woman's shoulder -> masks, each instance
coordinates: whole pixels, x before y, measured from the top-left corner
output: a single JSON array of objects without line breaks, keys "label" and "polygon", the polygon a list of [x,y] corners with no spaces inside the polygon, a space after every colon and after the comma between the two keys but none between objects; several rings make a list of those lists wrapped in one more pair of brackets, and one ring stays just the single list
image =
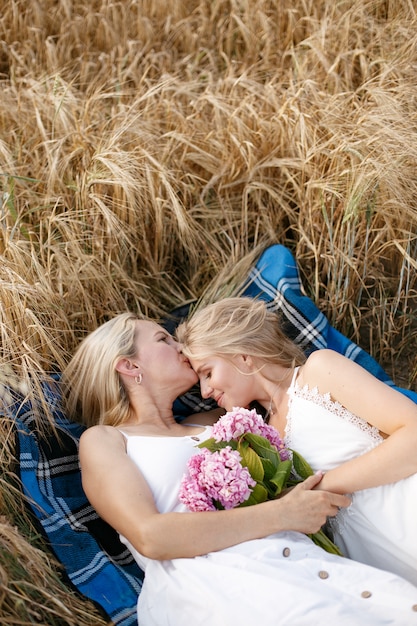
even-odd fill
[{"label": "woman's shoulder", "polygon": [[300,371],[297,382],[302,386],[307,385],[311,388],[316,387],[320,388],[330,383],[332,379],[340,377],[346,366],[347,358],[331,349],[319,349],[310,354],[303,366],[300,367]]},{"label": "woman's shoulder", "polygon": [[310,354],[302,367],[303,371],[307,371],[319,369],[328,365],[337,366],[342,365],[346,362],[347,358],[339,353],[331,349],[325,348],[316,350]]},{"label": "woman's shoulder", "polygon": [[102,446],[111,445],[115,443],[123,442],[123,434],[115,427],[107,425],[95,425],[86,429],[82,434],[80,438],[80,448],[89,448],[95,446]]},{"label": "woman's shoulder", "polygon": [[87,429],[81,436],[79,444],[79,454],[80,464],[84,472],[89,468],[111,468],[115,463],[119,463],[122,459],[126,457],[126,445],[125,440],[121,432],[113,426],[95,425]]}]

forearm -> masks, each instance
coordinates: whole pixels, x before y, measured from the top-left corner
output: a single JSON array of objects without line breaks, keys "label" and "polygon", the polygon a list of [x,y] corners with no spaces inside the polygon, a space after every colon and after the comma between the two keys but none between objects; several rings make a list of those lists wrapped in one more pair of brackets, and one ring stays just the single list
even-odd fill
[{"label": "forearm", "polygon": [[141,553],[151,558],[160,560],[192,557],[223,549],[242,542],[263,537],[281,530],[280,515],[273,511],[274,503],[266,503],[261,505],[225,511],[194,513],[177,513],[157,514],[141,525],[140,534],[136,534],[135,529],[131,529],[129,540]]},{"label": "forearm", "polygon": [[95,427],[87,430],[81,438],[80,451],[83,485],[87,497],[100,516],[129,541],[136,550],[145,556],[156,559],[169,559],[195,556],[222,549],[245,541],[262,537],[285,530],[292,530],[307,533],[315,533],[325,523],[327,516],[335,515],[339,507],[349,505],[350,500],[342,495],[312,490],[321,479],[320,475],[310,477],[281,499],[257,505],[224,511],[193,513],[160,513],[148,484],[142,474],[125,452],[122,436],[110,427]]},{"label": "forearm", "polygon": [[242,542],[267,536],[273,533],[291,530],[306,533],[316,533],[325,522],[328,516],[336,515],[339,508],[349,506],[350,500],[342,495],[314,491],[313,487],[320,481],[321,476],[312,476],[279,500],[267,502],[263,504],[223,511],[195,513],[174,513],[160,514],[156,512],[137,524],[137,518],[124,519],[121,529],[119,517],[119,529],[139,552],[153,559],[169,559],[185,557],[192,557],[223,549]]},{"label": "forearm", "polygon": [[352,493],[359,490],[375,487],[386,484],[392,483],[407,477],[417,472],[417,432],[406,429],[399,429],[376,447],[361,456],[344,463],[338,467],[327,472],[316,489],[324,489],[334,491],[338,493]]}]

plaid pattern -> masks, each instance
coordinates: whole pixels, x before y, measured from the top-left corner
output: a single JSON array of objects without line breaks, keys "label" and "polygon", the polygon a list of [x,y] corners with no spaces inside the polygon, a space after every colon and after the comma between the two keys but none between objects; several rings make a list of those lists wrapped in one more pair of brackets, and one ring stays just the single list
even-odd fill
[{"label": "plaid pattern", "polygon": [[57,434],[46,431],[44,436],[40,434],[35,421],[33,409],[28,403],[17,403],[9,409],[13,414],[18,435],[18,453],[21,482],[36,523],[57,558],[65,567],[66,582],[74,589],[91,600],[103,615],[119,626],[133,626],[137,624],[136,605],[143,578],[143,574],[127,549],[120,541],[117,533],[98,516],[87,500],[82,488],[78,460],[78,441],[84,427],[67,421],[59,408],[59,389],[47,384],[43,390],[57,425]]},{"label": "plaid pattern", "polygon": [[324,314],[320,312],[316,305],[304,294],[296,263],[290,251],[283,246],[277,244],[266,249],[250,273],[247,284],[242,295],[264,299],[269,309],[280,312],[285,333],[303,348],[304,352],[308,354],[317,349],[326,348],[332,349],[355,361],[370,372],[376,377],[393,387],[417,403],[417,393],[396,386],[381,367],[370,355],[331,326]]},{"label": "plaid pattern", "polygon": [[[69,584],[96,604],[98,608],[118,626],[133,626],[137,624],[136,611],[137,596],[140,592],[143,575],[124,546],[120,543],[117,533],[99,518],[88,502],[82,489],[78,461],[78,442],[83,427],[68,422],[59,407],[59,389],[47,384],[44,392],[57,424],[58,437],[51,433],[42,438],[37,430],[32,406],[15,396],[6,414],[15,420],[19,444],[20,474],[23,487],[33,514],[57,558],[64,565]],[[243,295],[262,298],[271,310],[280,311],[286,333],[304,348],[308,355],[312,350],[329,347],[356,361],[389,385],[395,386],[380,366],[365,352],[334,329],[310,299],[303,294],[296,263],[289,250],[279,244],[265,250],[252,270],[244,287]],[[212,408],[213,403],[203,400],[194,389],[177,400],[174,409],[178,419],[195,412]],[[171,332],[180,319],[187,316],[189,305],[174,311],[169,322]],[[417,393],[397,388],[416,402]]]}]

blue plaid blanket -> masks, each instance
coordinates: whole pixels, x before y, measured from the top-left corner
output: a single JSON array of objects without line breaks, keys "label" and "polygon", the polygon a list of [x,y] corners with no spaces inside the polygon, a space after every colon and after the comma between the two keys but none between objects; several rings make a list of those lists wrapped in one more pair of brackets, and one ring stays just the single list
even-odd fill
[{"label": "blue plaid blanket", "polygon": [[59,408],[60,398],[59,387],[45,382],[44,395],[57,426],[55,433],[45,428],[44,435],[39,430],[39,421],[35,419],[34,408],[30,403],[16,401],[13,414],[18,437],[18,451],[20,480],[36,525],[47,540],[55,556],[65,569],[64,579],[70,587],[91,600],[105,618],[121,626],[132,626],[137,624],[136,613],[136,603],[143,579],[143,574],[134,561],[130,553],[120,541],[117,533],[98,516],[87,500],[82,488],[78,459],[78,442],[84,427],[68,421]]},{"label": "blue plaid blanket", "polygon": [[[136,603],[143,579],[143,575],[124,546],[120,543],[117,533],[99,518],[88,502],[82,489],[78,461],[78,441],[83,429],[80,425],[70,423],[60,409],[59,387],[48,382],[45,386],[44,394],[57,424],[57,433],[48,432],[47,436],[40,436],[32,405],[16,396],[6,412],[15,422],[19,445],[18,453],[22,486],[35,520],[57,558],[64,566],[68,584],[95,603],[101,612],[117,626],[133,626],[137,624]],[[304,348],[306,354],[316,349],[329,347],[356,361],[386,383],[395,386],[380,366],[364,351],[333,328],[311,300],[303,292],[295,260],[288,249],[280,245],[274,245],[264,251],[251,271],[243,288],[243,295],[262,298],[271,309],[281,313],[286,333]],[[212,404],[203,400],[195,390],[176,400],[175,411],[179,419],[194,412],[210,409]],[[174,311],[169,321],[170,327],[188,314],[189,305]],[[417,393],[398,388],[417,403]]]},{"label": "blue plaid blanket", "polygon": [[330,348],[353,360],[369,371],[376,377],[388,384],[417,402],[417,393],[396,386],[379,364],[366,352],[331,326],[328,320],[312,301],[304,294],[296,263],[290,251],[283,246],[277,244],[266,249],[257,262],[255,267],[251,270],[246,286],[242,295],[261,298],[267,303],[268,308],[281,313],[285,332],[308,354],[317,349]]}]

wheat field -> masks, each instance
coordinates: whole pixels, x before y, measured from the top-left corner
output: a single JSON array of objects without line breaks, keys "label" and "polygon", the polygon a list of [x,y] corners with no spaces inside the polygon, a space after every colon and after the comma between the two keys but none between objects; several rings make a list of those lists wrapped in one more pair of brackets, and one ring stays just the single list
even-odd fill
[{"label": "wheat field", "polygon": [[[0,348],[1,379],[27,386],[52,370],[61,369],[81,337],[108,317],[128,308],[157,318],[183,302],[203,297],[212,299],[236,289],[256,255],[268,244],[283,243],[295,254],[306,292],[339,330],[368,350],[400,385],[417,391],[417,8],[413,0],[147,0],[2,0],[0,15],[0,255]],[[1,500],[1,554],[0,579],[0,616],[3,624],[102,624],[95,612],[64,589],[47,553],[24,531],[17,498]],[[27,609],[27,591],[14,584],[20,573],[15,556],[29,553],[34,557],[25,569],[38,594],[33,614]],[[14,452],[4,423],[1,466],[9,469]],[[54,615],[54,600],[66,607],[59,619]]]}]

